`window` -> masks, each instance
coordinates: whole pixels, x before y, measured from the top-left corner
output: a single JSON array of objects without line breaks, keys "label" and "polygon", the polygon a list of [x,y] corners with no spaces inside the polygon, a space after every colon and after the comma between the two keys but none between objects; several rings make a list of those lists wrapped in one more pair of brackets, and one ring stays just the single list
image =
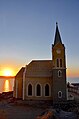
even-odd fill
[{"label": "window", "polygon": [[62,91],[59,91],[58,94],[58,98],[62,98]]},{"label": "window", "polygon": [[62,59],[58,59],[56,60],[57,66],[58,67],[62,67]]},{"label": "window", "polygon": [[62,77],[62,71],[60,69],[58,72],[58,77]]},{"label": "window", "polygon": [[62,67],[62,59],[60,59],[60,67]]},{"label": "window", "polygon": [[57,59],[57,67],[59,67],[59,59]]},{"label": "window", "polygon": [[32,85],[30,83],[28,86],[28,96],[32,96]]},{"label": "window", "polygon": [[41,96],[41,87],[38,83],[37,85],[36,90],[36,96]]},{"label": "window", "polygon": [[45,86],[45,96],[49,96],[49,85],[47,83]]}]

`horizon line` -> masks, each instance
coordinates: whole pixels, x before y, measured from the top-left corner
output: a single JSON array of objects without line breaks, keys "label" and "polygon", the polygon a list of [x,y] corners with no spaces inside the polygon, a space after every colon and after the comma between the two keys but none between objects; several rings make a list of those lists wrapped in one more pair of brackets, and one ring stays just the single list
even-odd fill
[{"label": "horizon line", "polygon": [[0,78],[14,78],[16,76],[0,76]]}]

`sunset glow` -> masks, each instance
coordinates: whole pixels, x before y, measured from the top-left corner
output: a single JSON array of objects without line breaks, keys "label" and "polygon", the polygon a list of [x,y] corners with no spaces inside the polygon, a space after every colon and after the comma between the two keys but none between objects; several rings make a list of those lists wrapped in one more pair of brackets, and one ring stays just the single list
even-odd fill
[{"label": "sunset glow", "polygon": [[12,75],[12,71],[10,70],[4,70],[4,76],[11,76]]},{"label": "sunset glow", "polygon": [[52,44],[54,44],[55,34],[55,28],[56,24],[54,23],[58,22],[58,26],[60,33],[61,40],[65,47],[66,65],[67,69],[66,71],[67,77],[79,77],[79,28],[79,0],[72,0],[74,1],[68,0],[62,0],[58,1],[54,0],[8,0],[1,0],[0,3],[0,45],[1,43],[0,49],[1,53],[0,54],[0,76],[8,77],[12,76],[16,76],[16,75],[20,69],[26,65],[27,65],[33,60],[52,60]]},{"label": "sunset glow", "polygon": [[8,92],[10,89],[10,87],[9,80],[5,80],[4,85],[4,92]]},{"label": "sunset glow", "polygon": [[0,76],[15,76],[15,73],[13,69],[11,68],[7,68],[3,67],[5,68],[1,69],[0,74]]},{"label": "sunset glow", "polygon": [[79,77],[79,69],[77,69],[73,68],[75,69],[69,68],[67,70],[67,77]]}]

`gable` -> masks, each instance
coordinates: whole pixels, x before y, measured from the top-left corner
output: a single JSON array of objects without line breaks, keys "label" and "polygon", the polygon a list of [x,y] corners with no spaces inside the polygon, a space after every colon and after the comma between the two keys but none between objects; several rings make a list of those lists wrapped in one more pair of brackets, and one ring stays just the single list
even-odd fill
[{"label": "gable", "polygon": [[33,61],[28,64],[26,70],[26,77],[51,77],[52,75],[52,60],[35,60],[37,61]]},{"label": "gable", "polygon": [[25,69],[25,67],[22,67],[16,75],[15,78],[19,78],[23,77],[23,73]]}]

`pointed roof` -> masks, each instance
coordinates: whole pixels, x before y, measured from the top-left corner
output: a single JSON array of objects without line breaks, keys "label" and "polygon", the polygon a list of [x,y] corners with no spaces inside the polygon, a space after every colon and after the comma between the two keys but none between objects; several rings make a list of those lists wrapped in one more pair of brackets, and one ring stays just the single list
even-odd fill
[{"label": "pointed roof", "polygon": [[25,69],[25,67],[22,67],[16,75],[15,78],[16,78],[19,77],[17,78],[23,77],[23,73]]},{"label": "pointed roof", "polygon": [[58,23],[56,21],[56,30],[55,34],[54,45],[58,44],[56,43],[61,43],[62,45],[62,43],[59,31],[58,27]]},{"label": "pointed roof", "polygon": [[27,66],[26,71],[26,77],[51,77],[52,75],[52,60],[35,60],[31,61]]}]

